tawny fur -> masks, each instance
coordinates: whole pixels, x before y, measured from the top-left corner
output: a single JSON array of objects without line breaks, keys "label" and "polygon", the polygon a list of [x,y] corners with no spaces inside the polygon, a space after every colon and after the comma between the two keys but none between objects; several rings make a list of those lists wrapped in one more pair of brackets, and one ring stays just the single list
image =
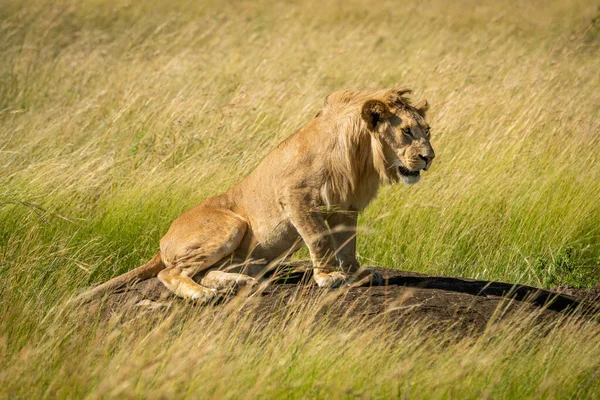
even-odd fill
[{"label": "tawny fur", "polygon": [[[355,255],[357,213],[363,210],[376,195],[380,184],[402,181],[410,184],[419,181],[419,171],[428,169],[434,156],[429,139],[429,127],[424,118],[428,105],[423,101],[414,107],[405,96],[410,89],[387,89],[383,90],[344,90],[332,93],[326,99],[322,110],[304,127],[279,144],[253,171],[227,192],[209,199],[178,217],[160,242],[160,252],[151,263],[116,278],[84,294],[83,298],[90,299],[136,280],[157,276],[177,296],[205,302],[213,299],[224,286],[248,285],[256,283],[247,274],[254,275],[269,263],[290,255],[304,243],[308,246],[314,267],[314,277],[319,286],[334,287],[344,283],[360,267]],[[214,274],[197,284],[191,277],[223,265],[227,261],[229,265],[238,263],[244,267],[237,271],[245,274]]]}]

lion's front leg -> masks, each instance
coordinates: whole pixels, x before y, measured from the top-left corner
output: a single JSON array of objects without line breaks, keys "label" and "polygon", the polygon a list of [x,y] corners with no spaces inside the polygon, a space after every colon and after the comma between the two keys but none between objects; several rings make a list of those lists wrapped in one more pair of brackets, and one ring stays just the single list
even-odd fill
[{"label": "lion's front leg", "polygon": [[315,281],[319,287],[339,287],[348,281],[348,276],[344,271],[340,271],[335,256],[335,243],[321,213],[315,205],[310,201],[305,200],[308,196],[301,195],[286,202],[287,209],[290,220],[306,244],[309,250],[314,268],[313,276]]},{"label": "lion's front leg", "polygon": [[356,240],[358,213],[354,211],[339,211],[330,215],[327,220],[334,244],[335,248],[335,257],[341,269],[348,274],[354,274],[359,270],[360,265],[356,258]]},{"label": "lion's front leg", "polygon": [[384,279],[378,272],[367,268],[362,268],[356,258],[356,244],[358,213],[355,211],[339,211],[334,213],[327,219],[336,247],[336,257],[342,270],[351,277],[354,282],[359,284],[368,283],[379,285],[383,283]]}]

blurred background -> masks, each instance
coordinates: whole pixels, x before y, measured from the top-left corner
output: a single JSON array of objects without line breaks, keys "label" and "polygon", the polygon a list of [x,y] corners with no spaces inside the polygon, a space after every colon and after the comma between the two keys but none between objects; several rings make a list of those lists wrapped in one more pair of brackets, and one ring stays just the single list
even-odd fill
[{"label": "blurred background", "polygon": [[344,88],[411,87],[414,101],[424,97],[431,103],[429,118],[437,159],[418,185],[386,187],[362,217],[358,254],[362,263],[440,274],[502,280],[540,285],[591,285],[596,281],[600,254],[599,79],[600,11],[593,1],[476,2],[470,1],[394,2],[285,2],[149,1],[140,3],[117,0],[87,1],[3,1],[0,25],[0,169],[1,241],[3,274],[17,280],[22,269],[42,286],[57,273],[69,275],[68,289],[102,280],[139,264],[150,257],[171,221],[185,209],[230,187],[248,173],[275,145],[311,119],[328,93]]}]

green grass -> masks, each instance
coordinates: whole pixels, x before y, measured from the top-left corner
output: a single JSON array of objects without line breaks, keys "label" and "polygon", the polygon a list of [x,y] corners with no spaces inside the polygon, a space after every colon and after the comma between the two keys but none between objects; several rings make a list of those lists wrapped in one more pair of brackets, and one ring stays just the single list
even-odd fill
[{"label": "green grass", "polygon": [[370,394],[374,397],[598,397],[598,327],[570,322],[539,338],[525,321],[487,331],[481,339],[463,339],[447,346],[447,334],[424,335],[425,325],[399,333],[375,323],[347,330],[292,320],[293,330],[276,318],[261,333],[234,319],[178,315],[158,322],[139,318],[105,324],[93,316],[60,318],[61,302],[81,288],[109,278],[149,260],[171,221],[185,209],[231,186],[253,168],[276,144],[313,117],[327,93],[341,88],[408,86],[431,103],[430,118],[436,161],[418,185],[386,187],[361,217],[358,250],[360,262],[429,273],[547,286],[564,285],[587,287],[600,284],[600,99],[598,3],[584,0],[471,2],[345,2],[338,4],[305,0],[290,3],[193,1],[57,0],[0,0],[0,315],[0,397],[90,397],[151,396],[276,397],[350,397]]}]

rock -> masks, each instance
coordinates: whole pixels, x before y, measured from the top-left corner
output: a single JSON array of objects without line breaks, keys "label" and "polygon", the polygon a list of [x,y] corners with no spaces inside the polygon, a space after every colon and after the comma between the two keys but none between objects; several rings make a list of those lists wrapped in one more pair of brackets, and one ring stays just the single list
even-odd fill
[{"label": "rock", "polygon": [[[284,266],[288,272],[282,278],[264,277],[271,280],[270,284],[260,285],[258,291],[249,295],[251,307],[258,317],[276,313],[284,307],[321,297],[324,304],[320,314],[329,318],[336,316],[384,318],[396,322],[398,326],[418,321],[428,321],[433,329],[451,327],[462,332],[481,332],[492,318],[503,319],[517,312],[525,313],[540,321],[552,321],[564,314],[574,314],[599,318],[600,310],[593,302],[589,302],[583,292],[563,294],[528,286],[450,277],[428,276],[411,272],[372,267],[384,276],[385,282],[380,286],[348,287],[330,290],[318,288],[310,278],[309,263],[295,263]],[[186,300],[178,298],[168,291],[157,279],[153,278],[107,295],[98,303],[106,315],[138,309],[167,311],[177,304],[189,304]],[[219,306],[237,297],[232,294],[212,306]]]}]

